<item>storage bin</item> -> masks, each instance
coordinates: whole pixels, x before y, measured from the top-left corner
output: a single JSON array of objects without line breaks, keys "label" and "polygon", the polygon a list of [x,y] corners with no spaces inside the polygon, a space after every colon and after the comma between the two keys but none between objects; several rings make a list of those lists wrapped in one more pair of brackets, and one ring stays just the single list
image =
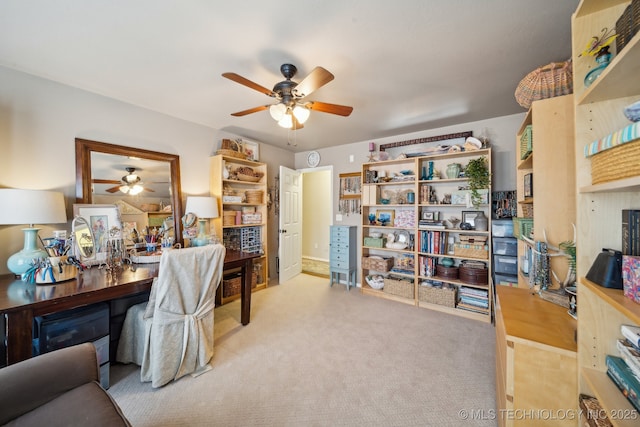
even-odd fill
[{"label": "storage bin", "polygon": [[414,299],[414,285],[413,281],[402,279],[388,278],[384,278],[384,285],[383,292],[399,296],[410,299]]},{"label": "storage bin", "polygon": [[484,285],[488,284],[488,269],[484,268],[467,267],[462,264],[459,268],[459,277],[460,281],[465,282],[471,284],[480,285]]},{"label": "storage bin", "polygon": [[473,258],[482,259],[488,259],[488,245],[479,244],[458,243],[454,243],[454,255],[456,256]]},{"label": "storage bin", "polygon": [[517,240],[512,238],[494,237],[493,240],[493,254],[498,255],[517,256]]},{"label": "storage bin", "polygon": [[512,275],[517,275],[518,269],[517,257],[513,257],[502,255],[494,255],[494,271],[497,273]]},{"label": "storage bin", "polygon": [[361,264],[363,269],[373,270],[381,272],[387,272],[393,267],[394,263],[394,257],[387,258],[375,257],[362,257],[362,261]]},{"label": "storage bin", "polygon": [[364,246],[371,247],[382,248],[385,246],[386,242],[386,238],[385,238],[364,237]]},{"label": "storage bin", "polygon": [[500,220],[492,220],[492,235],[495,237],[513,237],[513,221],[510,219],[504,219]]},{"label": "storage bin", "polygon": [[520,143],[520,159],[523,160],[527,158],[531,154],[532,150],[532,125],[527,125],[524,130],[521,136]]},{"label": "storage bin", "polygon": [[418,286],[418,292],[419,300],[425,302],[455,308],[456,300],[456,289],[454,285],[450,287],[445,285],[441,287],[422,285]]},{"label": "storage bin", "polygon": [[531,234],[533,230],[533,218],[512,217],[513,225],[513,229],[514,237],[521,240],[523,236],[531,239]]},{"label": "storage bin", "polygon": [[518,277],[513,275],[500,274],[496,273],[494,279],[496,285],[498,285],[516,287],[518,286]]}]

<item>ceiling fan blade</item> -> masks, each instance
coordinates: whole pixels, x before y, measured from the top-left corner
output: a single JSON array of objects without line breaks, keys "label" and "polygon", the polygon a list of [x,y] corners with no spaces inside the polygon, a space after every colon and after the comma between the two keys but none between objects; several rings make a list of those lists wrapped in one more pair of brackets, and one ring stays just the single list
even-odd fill
[{"label": "ceiling fan blade", "polygon": [[263,105],[265,106],[261,106],[242,111],[230,114],[233,116],[239,117],[242,116],[257,112],[266,110],[271,106],[269,105]]},{"label": "ceiling fan blade", "polygon": [[114,193],[118,192],[120,187],[122,184],[109,188],[105,190],[105,191],[109,193]]},{"label": "ceiling fan blade", "polygon": [[143,191],[150,192],[155,192],[155,190],[145,187],[143,187]]},{"label": "ceiling fan blade", "polygon": [[120,180],[116,180],[98,179],[92,179],[92,183],[97,184],[121,184],[121,182]]},{"label": "ceiling fan blade", "polygon": [[272,97],[275,97],[275,95],[271,89],[268,89],[239,75],[235,73],[223,73],[222,76],[231,80],[235,82],[243,85]]},{"label": "ceiling fan blade", "polygon": [[296,95],[300,97],[305,97],[334,79],[334,75],[325,69],[318,66],[313,69],[295,88]]},{"label": "ceiling fan blade", "polygon": [[334,104],[327,103],[316,101],[311,101],[305,104],[309,109],[322,112],[344,116],[349,116],[353,110],[353,107]]}]

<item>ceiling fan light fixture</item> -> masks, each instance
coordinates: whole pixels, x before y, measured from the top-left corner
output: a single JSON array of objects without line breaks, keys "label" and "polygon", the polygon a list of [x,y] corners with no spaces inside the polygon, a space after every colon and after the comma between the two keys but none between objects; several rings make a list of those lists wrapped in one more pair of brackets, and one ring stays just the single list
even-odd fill
[{"label": "ceiling fan light fixture", "polygon": [[296,105],[293,110],[293,115],[295,116],[297,120],[300,124],[304,124],[309,117],[310,115],[310,111],[309,109],[305,107],[300,105]]},{"label": "ceiling fan light fixture", "polygon": [[142,192],[144,189],[141,185],[137,184],[134,185],[134,186],[130,188],[129,193],[131,195],[136,195]]},{"label": "ceiling fan light fixture", "polygon": [[280,103],[281,104],[274,104],[269,107],[269,111],[271,115],[274,120],[278,121],[282,120],[286,113],[287,109],[287,108],[284,104]]},{"label": "ceiling fan light fixture", "polygon": [[293,120],[290,112],[287,112],[282,118],[282,119],[278,121],[278,125],[284,128],[290,129],[293,125]]},{"label": "ceiling fan light fixture", "polygon": [[130,191],[130,187],[127,185],[123,185],[119,187],[119,189],[120,191],[126,194]]}]

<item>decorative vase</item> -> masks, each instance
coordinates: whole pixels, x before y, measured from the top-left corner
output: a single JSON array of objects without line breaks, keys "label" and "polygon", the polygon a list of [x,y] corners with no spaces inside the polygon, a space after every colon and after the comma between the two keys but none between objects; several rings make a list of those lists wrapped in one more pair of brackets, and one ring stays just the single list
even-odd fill
[{"label": "decorative vase", "polygon": [[423,180],[427,180],[427,173],[426,168],[424,165],[422,168],[422,173],[420,179]]},{"label": "decorative vase", "polygon": [[611,54],[609,51],[609,46],[604,46],[606,47],[601,48],[597,55],[595,59],[598,65],[586,74],[584,79],[584,83],[585,87],[589,87],[599,76],[602,72],[609,64],[611,58]]},{"label": "decorative vase", "polygon": [[487,231],[488,229],[488,220],[483,211],[478,211],[478,214],[475,216],[474,221],[475,230],[480,231]]},{"label": "decorative vase", "polygon": [[449,179],[453,179],[458,178],[461,170],[461,165],[458,163],[452,163],[448,165],[447,164],[446,174]]},{"label": "decorative vase", "polygon": [[452,258],[446,257],[441,259],[440,264],[446,267],[450,267],[454,265],[454,261]]}]

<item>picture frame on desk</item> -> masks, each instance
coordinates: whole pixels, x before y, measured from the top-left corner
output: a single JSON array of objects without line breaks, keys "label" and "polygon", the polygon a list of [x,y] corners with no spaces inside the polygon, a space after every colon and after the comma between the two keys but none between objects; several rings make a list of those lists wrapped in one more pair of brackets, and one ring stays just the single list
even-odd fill
[{"label": "picture frame on desk", "polygon": [[106,243],[110,233],[116,232],[119,235],[111,237],[122,237],[122,224],[120,212],[116,205],[102,204],[73,204],[73,211],[74,217],[80,217],[84,218],[92,229],[94,236],[97,253],[106,252]]}]

